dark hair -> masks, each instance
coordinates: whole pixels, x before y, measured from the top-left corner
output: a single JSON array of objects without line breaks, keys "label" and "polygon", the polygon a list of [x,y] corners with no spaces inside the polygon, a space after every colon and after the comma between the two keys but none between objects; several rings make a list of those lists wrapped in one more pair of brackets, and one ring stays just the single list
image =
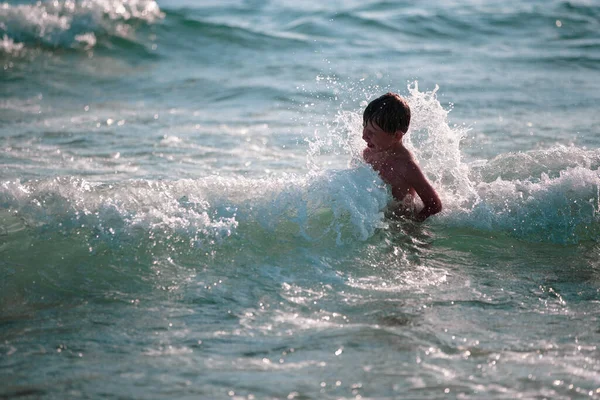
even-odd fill
[{"label": "dark hair", "polygon": [[389,92],[370,102],[364,111],[363,116],[363,124],[366,125],[371,121],[375,123],[384,131],[391,134],[399,130],[406,134],[410,123],[411,115],[410,108],[406,100],[397,94]]}]

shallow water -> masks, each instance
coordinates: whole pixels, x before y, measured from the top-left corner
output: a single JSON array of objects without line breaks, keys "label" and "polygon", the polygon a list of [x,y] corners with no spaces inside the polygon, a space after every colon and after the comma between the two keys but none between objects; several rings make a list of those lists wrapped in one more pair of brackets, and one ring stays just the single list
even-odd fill
[{"label": "shallow water", "polygon": [[[600,7],[585,1],[413,4],[402,2],[228,2],[56,1],[0,4],[0,398],[224,398],[248,399],[537,398],[595,398],[600,396],[599,312],[600,160],[598,61],[600,57]],[[410,103],[414,118],[405,141],[442,197],[445,211],[422,224],[389,221],[383,216],[390,192],[361,158],[361,112],[369,100],[389,90],[400,92]]]}]

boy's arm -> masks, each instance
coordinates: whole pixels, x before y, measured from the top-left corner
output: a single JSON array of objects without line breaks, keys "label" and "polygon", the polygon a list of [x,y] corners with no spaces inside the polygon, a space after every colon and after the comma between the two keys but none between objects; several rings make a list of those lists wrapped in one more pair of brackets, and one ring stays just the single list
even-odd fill
[{"label": "boy's arm", "polygon": [[423,221],[430,216],[440,212],[442,209],[442,203],[436,191],[431,185],[414,160],[410,160],[406,166],[406,170],[405,179],[415,190],[424,204],[424,208],[420,211],[416,217],[416,221]]}]

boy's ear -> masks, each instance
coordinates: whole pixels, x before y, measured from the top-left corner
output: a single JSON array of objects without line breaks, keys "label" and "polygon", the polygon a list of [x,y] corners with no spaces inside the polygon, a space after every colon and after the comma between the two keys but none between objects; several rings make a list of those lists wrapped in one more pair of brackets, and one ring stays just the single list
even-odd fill
[{"label": "boy's ear", "polygon": [[395,137],[397,138],[401,138],[403,137],[405,133],[400,130],[396,130],[394,134]]}]

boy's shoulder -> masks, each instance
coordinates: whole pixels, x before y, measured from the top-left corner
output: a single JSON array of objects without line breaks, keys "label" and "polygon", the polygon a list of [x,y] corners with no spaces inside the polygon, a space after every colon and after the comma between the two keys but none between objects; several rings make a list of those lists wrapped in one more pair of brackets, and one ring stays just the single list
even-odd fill
[{"label": "boy's shoulder", "polygon": [[403,146],[396,148],[388,153],[387,157],[389,161],[398,164],[404,164],[409,165],[415,163],[415,160],[411,152]]},{"label": "boy's shoulder", "polygon": [[413,175],[416,171],[420,171],[420,168],[412,153],[406,148],[402,147],[402,148],[395,151],[388,156],[385,162],[389,167],[402,175],[406,177]]},{"label": "boy's shoulder", "polygon": [[394,154],[399,158],[404,159],[408,159],[412,160],[414,159],[412,154],[406,147],[402,146],[398,146],[393,150],[393,154]]}]

